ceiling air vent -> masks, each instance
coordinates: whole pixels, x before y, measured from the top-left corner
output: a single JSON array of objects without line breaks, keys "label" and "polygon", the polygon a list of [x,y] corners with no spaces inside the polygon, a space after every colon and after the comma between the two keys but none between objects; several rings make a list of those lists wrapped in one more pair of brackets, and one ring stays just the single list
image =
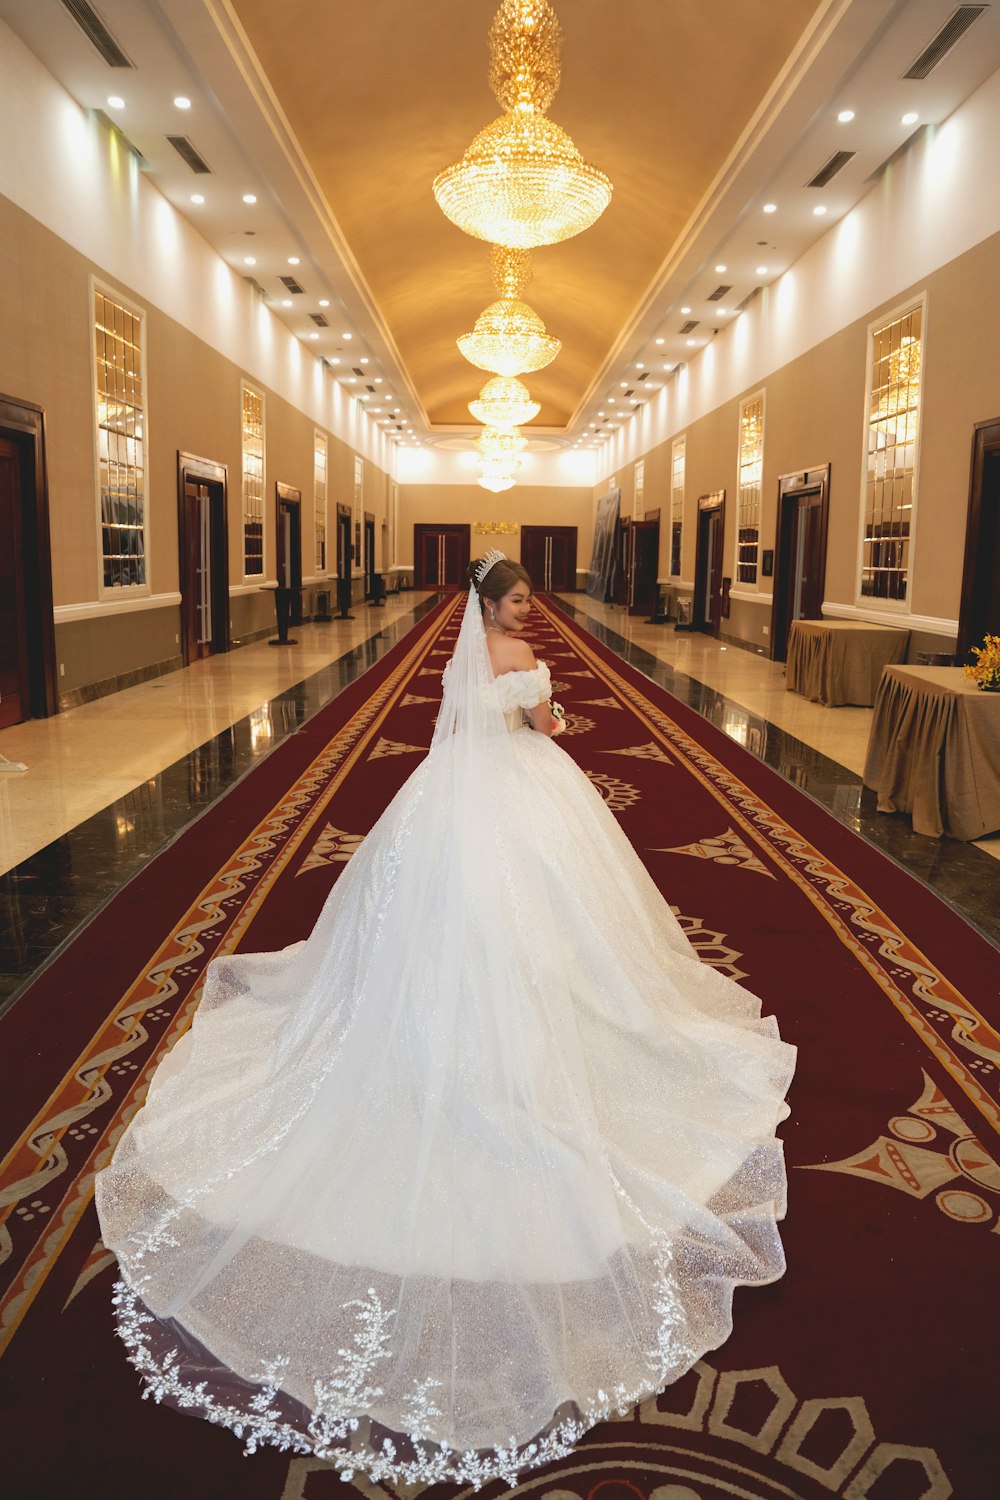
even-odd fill
[{"label": "ceiling air vent", "polygon": [[624,393],[624,399],[627,399],[634,395],[634,388],[632,389],[627,389]]},{"label": "ceiling air vent", "polygon": [[638,379],[640,381],[647,380],[650,372],[648,370],[644,370],[643,372],[639,374]]},{"label": "ceiling air vent", "polygon": [[166,139],[195,174],[211,174],[211,169],[207,164],[187,137],[181,136],[168,135]]},{"label": "ceiling air vent", "polygon": [[352,367],[352,373],[359,378],[364,377],[365,373],[364,369],[360,367]]},{"label": "ceiling air vent", "polygon": [[691,333],[698,325],[698,320],[689,320],[680,328],[679,332],[683,335]]},{"label": "ceiling air vent", "polygon": [[328,321],[325,315],[321,313],[311,313],[310,316],[311,320],[319,327],[324,328],[329,326]]},{"label": "ceiling air vent", "polygon": [[712,301],[721,301],[723,297],[727,295],[733,288],[729,285],[720,285],[708,296],[707,300]]},{"label": "ceiling air vent", "polygon": [[115,68],[133,68],[134,65],[118,44],[97,12],[84,0],[62,0],[65,9],[77,23],[108,65]]},{"label": "ceiling air vent", "polygon": [[834,153],[812,179],[804,185],[811,188],[822,188],[855,156],[856,152],[840,150]]},{"label": "ceiling air vent", "polygon": [[278,278],[289,293],[294,294],[303,294],[303,289],[293,276],[283,276]]},{"label": "ceiling air vent", "polygon": [[366,387],[367,391],[373,394],[377,393],[376,392],[376,387],[371,384],[367,384]]},{"label": "ceiling air vent", "polygon": [[989,6],[983,5],[963,5],[958,7],[902,77],[906,79],[924,79],[932,72],[969,28]]}]

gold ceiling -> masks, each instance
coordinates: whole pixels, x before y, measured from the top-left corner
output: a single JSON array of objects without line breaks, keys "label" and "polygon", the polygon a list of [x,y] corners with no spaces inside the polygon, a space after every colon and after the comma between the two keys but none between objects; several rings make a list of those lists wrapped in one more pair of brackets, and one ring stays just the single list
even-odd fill
[{"label": "gold ceiling", "polygon": [[[434,200],[430,184],[497,112],[488,81],[488,35],[497,0],[374,0],[353,6],[305,0],[233,0],[234,8],[376,300],[432,424],[469,425],[468,408],[483,382],[454,345],[494,295],[487,248],[447,222]],[[536,426],[565,424],[678,235],[819,6],[816,0],[771,0],[764,6],[740,0],[651,0],[625,5],[602,0],[553,0],[564,36],[557,118],[588,160],[597,163],[615,185],[611,205],[595,226],[573,240],[534,251],[531,306],[563,344],[558,359],[525,380],[542,409]]]}]

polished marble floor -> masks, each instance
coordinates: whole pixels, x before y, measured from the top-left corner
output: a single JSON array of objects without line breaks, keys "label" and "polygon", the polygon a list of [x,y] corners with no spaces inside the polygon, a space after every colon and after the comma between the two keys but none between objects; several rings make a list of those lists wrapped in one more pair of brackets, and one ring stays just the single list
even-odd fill
[{"label": "polished marble floor", "polygon": [[[355,620],[297,627],[298,645],[277,651],[262,641],[43,720],[34,720],[0,732],[0,756],[28,765],[27,772],[0,772],[0,1008],[11,1002],[30,980],[130,878],[276,745],[371,666],[435,604],[436,594],[410,592],[390,597],[384,609],[354,606]],[[575,594],[561,598],[559,606],[612,649],[738,741],[935,890],[999,946],[1000,835],[977,846],[913,835],[907,818],[878,815],[860,780],[871,710],[822,708],[785,691],[781,665],[701,636],[629,619],[624,610]]]}]

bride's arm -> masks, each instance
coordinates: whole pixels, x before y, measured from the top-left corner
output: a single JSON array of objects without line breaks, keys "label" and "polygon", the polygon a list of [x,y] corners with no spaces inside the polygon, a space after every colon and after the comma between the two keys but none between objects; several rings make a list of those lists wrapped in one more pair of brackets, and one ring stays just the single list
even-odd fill
[{"label": "bride's arm", "polygon": [[531,722],[533,729],[552,738],[558,731],[558,722],[551,713],[549,701],[545,700],[532,708],[525,710]]}]

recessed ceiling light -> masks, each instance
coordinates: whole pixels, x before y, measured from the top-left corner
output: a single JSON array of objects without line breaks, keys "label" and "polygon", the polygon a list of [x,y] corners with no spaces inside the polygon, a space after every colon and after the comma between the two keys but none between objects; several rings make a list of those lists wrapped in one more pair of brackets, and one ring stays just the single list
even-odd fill
[{"label": "recessed ceiling light", "polygon": [[696,340],[692,338],[688,338],[686,342],[688,347],[692,347],[696,345]]},{"label": "recessed ceiling light", "polygon": [[287,263],[290,265],[296,265],[300,264],[300,258],[296,256],[289,256]]},{"label": "recessed ceiling light", "polygon": [[369,363],[369,357],[361,357],[359,362],[363,365]]},{"label": "recessed ceiling light", "polygon": [[281,305],[286,308],[290,308],[293,304],[291,299],[282,299]]},{"label": "recessed ceiling light", "polygon": [[319,306],[324,308],[330,305],[329,299],[319,299]]},{"label": "recessed ceiling light", "polygon": [[777,211],[777,204],[771,202],[763,204],[763,212],[769,214],[773,213]]},{"label": "recessed ceiling light", "polygon": [[125,107],[125,102],[123,98],[114,94],[113,96],[108,96],[106,101],[109,107],[116,109],[121,109]]},{"label": "recessed ceiling light", "polygon": [[615,404],[617,398],[612,397],[607,398],[609,399],[608,400],[609,404]]},{"label": "recessed ceiling light", "polygon": [[328,363],[331,365],[339,365],[340,361],[339,357],[334,356],[328,358]]},{"label": "recessed ceiling light", "polygon": [[662,346],[665,342],[664,338],[658,337],[655,341],[657,346]]},{"label": "recessed ceiling light", "polygon": [[255,204],[257,201],[256,195],[252,193],[247,193],[243,195],[242,200],[244,204],[251,205]]},{"label": "recessed ceiling light", "polygon": [[366,401],[370,399],[369,394],[365,392],[360,395],[359,400]]},{"label": "recessed ceiling light", "polygon": [[347,383],[352,384],[356,383],[356,378],[352,376],[347,378]]},{"label": "recessed ceiling light", "polygon": [[765,266],[757,266],[755,272],[756,275],[761,276],[768,274],[768,268]]},{"label": "recessed ceiling light", "polygon": [[187,96],[179,95],[174,98],[173,103],[178,109],[187,110],[191,108],[191,101]]},{"label": "recessed ceiling light", "polygon": [[723,307],[718,307],[716,311],[717,311],[717,315],[726,315],[728,310]]},{"label": "recessed ceiling light", "polygon": [[249,256],[243,257],[243,262],[245,265],[252,266],[256,264],[256,258]]},{"label": "recessed ceiling light", "polygon": [[814,207],[813,212],[814,216],[824,216],[828,211],[827,205],[818,205]]},{"label": "recessed ceiling light", "polygon": [[682,315],[689,315],[691,312],[691,306],[682,306],[680,310]]},{"label": "recessed ceiling light", "polygon": [[855,112],[852,110],[846,109],[839,112],[837,116],[838,122],[843,123],[850,123],[855,117]]},{"label": "recessed ceiling light", "polygon": [[620,388],[624,389],[628,389],[628,381],[620,381]]},{"label": "recessed ceiling light", "polygon": [[717,264],[715,267],[715,272],[718,274],[725,274],[727,267],[725,264]]},{"label": "recessed ceiling light", "polygon": [[673,367],[670,363],[665,363],[663,366],[664,371],[669,373]]},{"label": "recessed ceiling light", "polygon": [[604,410],[600,410],[597,414],[599,418],[603,418],[606,414]]},{"label": "recessed ceiling light", "polygon": [[351,341],[353,336],[350,332],[345,332],[341,335],[344,341]]},{"label": "recessed ceiling light", "polygon": [[197,193],[190,195],[190,201],[194,204],[202,205],[205,201],[204,195]]},{"label": "recessed ceiling light", "polygon": [[380,414],[382,408],[370,408],[371,414]]},{"label": "recessed ceiling light", "polygon": [[318,340],[319,336],[319,332],[311,332],[308,336],[310,340]]},{"label": "recessed ceiling light", "polygon": [[901,123],[904,125],[908,125],[915,124],[919,119],[919,113],[911,111],[901,115]]}]

